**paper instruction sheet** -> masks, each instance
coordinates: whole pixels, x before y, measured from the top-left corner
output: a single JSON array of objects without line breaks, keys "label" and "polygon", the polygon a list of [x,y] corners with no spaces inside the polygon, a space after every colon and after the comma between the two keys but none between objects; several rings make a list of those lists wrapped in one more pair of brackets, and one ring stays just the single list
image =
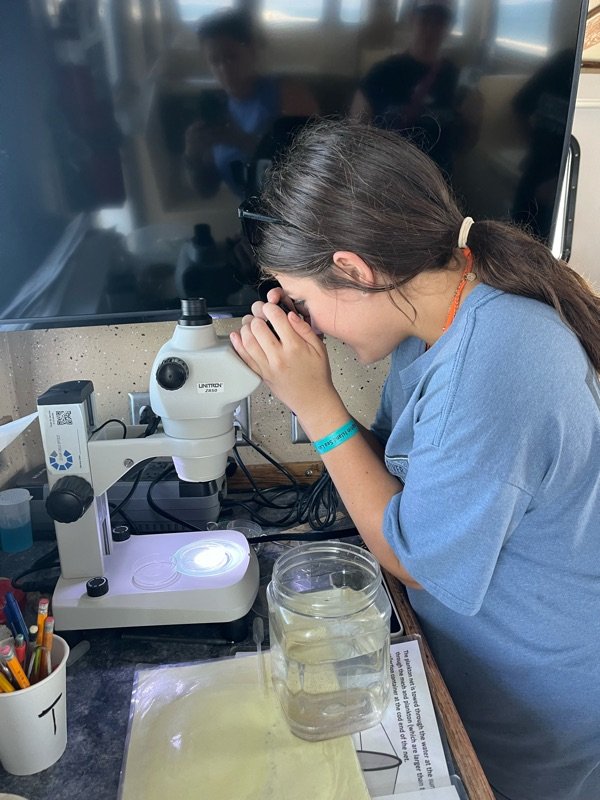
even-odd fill
[{"label": "paper instruction sheet", "polygon": [[380,724],[352,736],[371,798],[383,800],[401,795],[406,800],[416,792],[421,800],[451,800],[458,797],[451,780],[427,680],[418,640],[408,640],[391,645],[390,657],[392,697]]}]

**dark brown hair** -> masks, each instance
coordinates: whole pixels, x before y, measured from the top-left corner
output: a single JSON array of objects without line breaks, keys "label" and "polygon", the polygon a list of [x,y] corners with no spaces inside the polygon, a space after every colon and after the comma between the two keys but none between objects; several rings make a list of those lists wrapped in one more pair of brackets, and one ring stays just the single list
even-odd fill
[{"label": "dark brown hair", "polygon": [[[399,288],[423,271],[447,268],[457,248],[458,232],[464,216],[436,165],[425,154],[398,134],[351,122],[326,120],[312,123],[299,134],[283,160],[272,168],[263,191],[264,212],[287,223],[283,225],[265,225],[258,257],[263,274],[285,273],[317,279],[324,288],[358,287],[353,280],[331,269],[333,252],[341,250],[356,252],[389,286]],[[580,339],[596,370],[600,370],[600,299],[584,279],[563,261],[555,258],[547,247],[516,225],[490,220],[477,220],[469,232],[468,243],[473,255],[475,271],[482,282],[507,292],[536,299],[553,306]]]},{"label": "dark brown hair", "polygon": [[231,39],[241,44],[251,45],[256,43],[258,38],[251,15],[243,11],[232,9],[227,9],[208,16],[198,25],[196,33],[198,38],[201,42],[223,37]]}]

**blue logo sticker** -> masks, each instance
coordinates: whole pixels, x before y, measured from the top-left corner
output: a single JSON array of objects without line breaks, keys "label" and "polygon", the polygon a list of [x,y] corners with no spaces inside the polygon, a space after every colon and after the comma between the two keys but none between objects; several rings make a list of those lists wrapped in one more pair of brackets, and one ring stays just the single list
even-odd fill
[{"label": "blue logo sticker", "polygon": [[68,451],[64,449],[62,455],[54,451],[49,456],[49,463],[52,468],[57,471],[67,471],[72,467],[74,462],[72,454]]}]

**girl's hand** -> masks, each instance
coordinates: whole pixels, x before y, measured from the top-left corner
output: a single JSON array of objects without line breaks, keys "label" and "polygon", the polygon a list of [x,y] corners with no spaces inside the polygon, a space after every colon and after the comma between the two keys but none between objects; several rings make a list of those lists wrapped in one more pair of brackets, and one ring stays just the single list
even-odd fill
[{"label": "girl's hand", "polygon": [[[249,367],[259,374],[270,390],[298,416],[304,429],[310,437],[311,418],[318,419],[340,405],[341,401],[333,385],[327,351],[321,339],[295,311],[286,312],[273,301],[280,301],[283,290],[275,289],[268,293],[268,303],[256,302],[252,308],[253,314],[244,316],[240,330],[230,335],[232,346]],[[275,334],[270,330],[267,323],[271,324]]]},{"label": "girl's hand", "polygon": [[[269,290],[267,294],[267,301],[272,304],[277,305],[286,312],[293,311],[298,313],[293,301],[285,295],[284,290],[280,287],[276,287]],[[263,310],[265,303],[262,301],[255,301],[252,306],[250,315],[245,315],[242,320],[242,324],[249,324],[254,316],[266,320]],[[304,317],[300,314],[298,315],[302,318]]]}]

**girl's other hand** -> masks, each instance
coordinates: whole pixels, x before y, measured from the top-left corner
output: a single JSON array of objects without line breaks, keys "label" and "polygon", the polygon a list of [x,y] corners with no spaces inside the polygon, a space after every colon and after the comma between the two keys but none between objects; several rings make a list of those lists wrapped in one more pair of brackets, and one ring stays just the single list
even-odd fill
[{"label": "girl's other hand", "polygon": [[269,303],[257,302],[252,305],[252,314],[243,317],[241,330],[230,333],[232,345],[238,354],[250,368],[257,372],[273,393],[303,420],[310,416],[315,408],[326,406],[332,402],[339,403],[339,397],[333,385],[327,352],[324,344],[306,321],[295,311],[285,311],[270,299],[281,301],[281,290],[275,289],[268,294]]}]

